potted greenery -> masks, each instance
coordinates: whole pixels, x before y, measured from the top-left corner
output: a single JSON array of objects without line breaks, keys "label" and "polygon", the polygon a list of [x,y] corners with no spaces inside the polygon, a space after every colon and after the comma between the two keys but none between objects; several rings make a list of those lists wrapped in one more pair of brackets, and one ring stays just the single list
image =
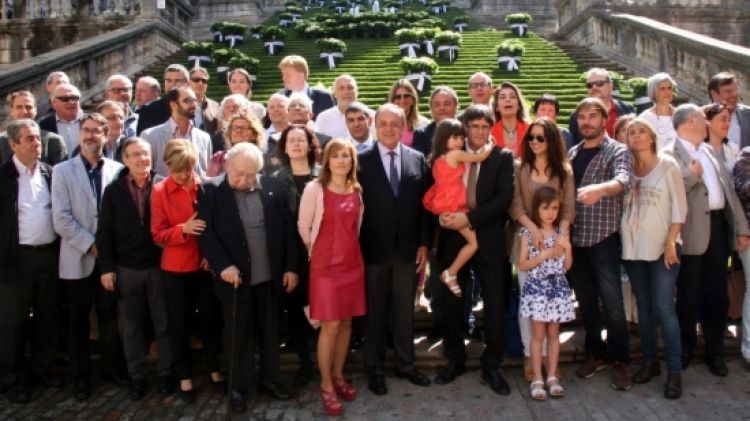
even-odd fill
[{"label": "potted greenery", "polygon": [[518,37],[524,37],[528,31],[528,25],[533,22],[532,16],[524,12],[520,12],[522,13],[517,13],[506,15],[505,20],[509,26],[512,33],[514,33]]},{"label": "potted greenery", "polygon": [[404,57],[399,62],[399,66],[403,69],[405,76],[403,77],[411,82],[419,93],[429,92],[433,75],[438,71],[439,67],[437,63],[432,59],[428,57]]},{"label": "potted greenery", "polygon": [[217,75],[219,79],[222,83],[227,83],[227,72],[229,68],[229,61],[233,58],[238,56],[242,54],[239,50],[231,48],[219,48],[213,50],[212,55],[212,60],[216,66]]},{"label": "potted greenery", "polygon": [[254,25],[249,27],[249,32],[252,38],[259,39],[260,39],[262,31],[263,31],[264,27],[263,25],[257,24],[259,25]]},{"label": "potted greenery", "polygon": [[651,107],[653,103],[647,92],[648,78],[637,77],[627,80],[626,85],[632,90],[634,99],[634,104],[639,115],[643,111]]},{"label": "potted greenery", "polygon": [[264,42],[264,48],[269,55],[274,55],[283,50],[287,33],[281,28],[277,26],[266,26],[261,34],[261,37]]},{"label": "potted greenery", "polygon": [[465,15],[459,15],[461,16],[457,16],[453,19],[454,29],[458,32],[463,32],[468,29],[469,23],[469,17]]},{"label": "potted greenery", "polygon": [[213,50],[213,44],[209,42],[188,41],[182,44],[182,47],[188,55],[187,59],[190,67],[207,67],[211,60],[211,54]]},{"label": "potted greenery", "polygon": [[315,43],[318,49],[320,55],[320,59],[327,64],[329,69],[333,69],[340,63],[343,58],[343,54],[348,47],[344,41],[334,38],[324,38],[322,39],[318,39]]},{"label": "potted greenery", "polygon": [[440,29],[436,27],[430,28],[421,28],[417,29],[418,40],[421,45],[421,51],[428,55],[432,57],[435,53],[435,39],[436,35],[440,33]]},{"label": "potted greenery", "polygon": [[447,13],[448,5],[449,7],[450,1],[448,0],[435,0],[430,3],[430,8],[431,10],[434,14]]},{"label": "potted greenery", "polygon": [[209,29],[213,37],[214,42],[220,43],[223,42],[223,35],[222,30],[225,23],[226,22],[217,21],[219,22],[215,22],[210,25]]},{"label": "potted greenery", "polygon": [[402,57],[416,57],[420,47],[419,42],[418,30],[407,28],[397,30],[394,34],[397,40]]},{"label": "potted greenery", "polygon": [[444,31],[439,33],[435,37],[435,43],[437,46],[438,55],[442,58],[452,62],[458,58],[459,48],[462,42],[462,37],[459,33],[451,31]]},{"label": "potted greenery", "polygon": [[522,58],[525,51],[525,46],[522,41],[514,39],[509,39],[496,46],[497,56],[497,61],[500,68],[502,70],[510,72],[515,72],[519,71]]},{"label": "potted greenery", "polygon": [[258,67],[261,61],[253,57],[247,55],[243,53],[241,53],[236,56],[230,59],[228,64],[231,69],[241,68],[245,70],[250,74],[251,78],[251,90],[255,89],[255,85],[257,80]]},{"label": "potted greenery", "polygon": [[223,35],[223,42],[231,48],[239,46],[244,40],[244,35],[248,28],[248,26],[244,24],[236,22],[224,22],[221,28],[221,31]]},{"label": "potted greenery", "polygon": [[280,27],[288,27],[292,25],[293,21],[293,17],[292,13],[288,12],[282,12],[280,13],[279,14],[279,19],[278,23]]}]

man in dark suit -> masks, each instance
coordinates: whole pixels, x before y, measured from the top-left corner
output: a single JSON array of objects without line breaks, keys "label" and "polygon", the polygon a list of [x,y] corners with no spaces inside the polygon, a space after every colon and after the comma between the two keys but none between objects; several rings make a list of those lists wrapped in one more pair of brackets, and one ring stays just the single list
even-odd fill
[{"label": "man in dark suit", "polygon": [[[68,153],[63,138],[54,133],[42,130],[40,130],[41,150],[41,156],[40,161],[53,166],[67,159]],[[35,119],[37,114],[36,109],[36,100],[32,93],[25,90],[12,93],[10,97],[10,117],[11,121],[23,119]],[[7,131],[0,134],[0,165],[11,161],[12,151],[8,140]]]},{"label": "man in dark suit", "polygon": [[[589,97],[598,98],[604,103],[605,107],[608,111],[608,118],[605,125],[607,134],[611,138],[615,138],[614,125],[617,119],[623,115],[630,114],[635,112],[634,108],[630,105],[615,99],[612,95],[614,85],[608,71],[602,68],[591,68],[586,74],[586,85]],[[569,129],[573,140],[573,144],[578,144],[583,140],[579,130],[577,114],[575,112],[570,115],[569,122]]]},{"label": "man in dark suit", "polygon": [[362,186],[363,201],[365,208],[360,234],[360,241],[365,265],[367,301],[365,357],[370,390],[377,395],[387,394],[385,379],[385,345],[388,320],[392,321],[396,376],[405,378],[415,385],[427,386],[431,381],[414,367],[413,322],[413,307],[417,278],[427,262],[427,251],[431,241],[432,218],[422,206],[422,198],[431,184],[432,180],[423,155],[399,143],[406,121],[403,110],[393,103],[380,106],[375,118],[377,142],[359,155],[359,180]]},{"label": "man in dark suit", "polygon": [[708,85],[709,95],[713,103],[719,103],[724,104],[729,110],[731,114],[730,129],[727,137],[731,143],[738,145],[740,149],[750,145],[750,106],[740,103],[739,86],[735,75],[727,72],[720,72],[712,77]]},{"label": "man in dark suit", "polygon": [[49,113],[38,121],[40,130],[52,132],[59,135],[63,138],[66,149],[69,154],[79,143],[79,139],[80,119],[82,115],[82,111],[80,107],[80,92],[77,87],[69,84],[60,84],[53,91],[52,105],[54,112]]},{"label": "man in dark suit", "polygon": [[259,334],[260,346],[260,377],[257,390],[278,399],[288,399],[289,395],[279,388],[279,302],[281,291],[291,292],[297,285],[298,242],[295,223],[292,218],[284,187],[278,180],[261,174],[263,163],[262,152],[253,143],[239,143],[226,153],[226,174],[206,181],[201,185],[198,196],[198,217],[206,222],[206,229],[198,239],[202,251],[214,273],[214,292],[223,305],[225,325],[224,332],[225,350],[233,361],[234,376],[230,393],[231,412],[244,412],[246,408],[247,389],[255,383],[254,362],[255,338]]},{"label": "man in dark suit", "polygon": [[312,120],[316,119],[318,114],[334,106],[333,96],[328,91],[310,87],[307,83],[307,78],[309,74],[309,69],[305,58],[297,55],[290,55],[283,58],[279,63],[278,67],[282,74],[284,88],[278,92],[288,97],[293,93],[299,92],[307,96],[312,102]]},{"label": "man in dark suit", "polygon": [[[481,287],[481,293],[484,304],[485,349],[481,358],[482,378],[497,394],[506,395],[510,393],[510,387],[499,371],[504,351],[505,337],[504,314],[507,286],[511,279],[506,279],[505,266],[507,262],[504,229],[508,218],[507,210],[513,198],[514,182],[513,155],[508,149],[495,149],[483,162],[475,164],[467,164],[464,179],[466,184],[468,213],[463,212],[441,215],[440,222],[442,227],[438,252],[438,258],[445,268],[451,263],[465,242],[457,230],[468,227],[476,232],[479,249],[470,262],[462,268],[458,275],[459,284],[464,291],[470,275],[470,266]],[[455,295],[443,284],[443,294],[445,301],[445,324],[443,345],[450,364],[436,376],[436,384],[448,384],[465,371],[466,352],[463,340],[463,300]],[[473,152],[479,150],[490,141],[490,130],[495,121],[490,108],[484,105],[472,105],[463,112],[462,120],[467,136],[466,151]]]},{"label": "man in dark suit", "polygon": [[445,85],[441,85],[434,88],[430,101],[430,109],[433,120],[432,122],[414,130],[414,139],[412,144],[412,148],[423,153],[427,159],[432,149],[432,142],[436,125],[445,118],[455,118],[459,103],[458,97],[456,93],[451,87]]},{"label": "man in dark suit", "polygon": [[140,135],[146,129],[160,125],[166,122],[171,117],[171,109],[165,97],[168,92],[174,88],[188,84],[189,75],[188,71],[182,64],[171,64],[165,69],[164,78],[164,89],[163,91],[165,95],[141,107],[138,114],[137,135]]},{"label": "man in dark suit", "polygon": [[[25,403],[31,401],[31,384],[59,387],[62,382],[45,374],[57,349],[59,304],[59,283],[57,277],[57,262],[59,243],[53,227],[50,192],[52,168],[41,161],[41,143],[38,125],[32,119],[17,119],[8,125],[9,142],[14,154],[10,161],[0,165],[0,268],[0,328],[0,377],[13,377],[8,399],[13,403]],[[30,344],[29,361],[24,358],[27,340]],[[31,324],[27,324],[30,307],[34,310]]]},{"label": "man in dark suit", "polygon": [[104,98],[106,100],[120,102],[123,106],[124,116],[122,124],[123,125],[122,132],[123,140],[136,135],[138,119],[139,115],[132,110],[131,105],[133,97],[133,87],[132,83],[128,77],[122,74],[114,74],[109,77],[105,83]]}]

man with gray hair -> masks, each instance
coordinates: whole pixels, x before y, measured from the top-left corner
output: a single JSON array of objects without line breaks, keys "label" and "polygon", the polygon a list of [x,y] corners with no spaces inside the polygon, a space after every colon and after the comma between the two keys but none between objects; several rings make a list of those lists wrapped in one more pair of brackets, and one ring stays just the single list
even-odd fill
[{"label": "man with gray hair", "polygon": [[54,89],[59,85],[64,83],[69,84],[71,83],[67,73],[60,71],[52,71],[47,77],[45,84],[45,90],[47,94],[47,97],[45,101],[41,101],[38,105],[38,116],[41,118],[53,111],[52,102]]},{"label": "man with gray hair", "polygon": [[80,106],[81,94],[77,87],[72,85],[63,83],[58,85],[54,88],[52,100],[52,105],[54,112],[49,114],[38,121],[40,129],[58,134],[62,137],[65,143],[67,151],[73,151],[79,143],[79,133],[80,119],[83,113]]},{"label": "man with gray hair", "polygon": [[701,109],[693,104],[683,104],[678,107],[672,117],[677,136],[676,140],[662,151],[674,158],[682,170],[688,205],[687,218],[681,232],[683,241],[681,263],[677,286],[677,312],[681,330],[683,367],[687,369],[697,345],[696,334],[697,313],[701,312],[705,346],[705,361],[712,374],[724,377],[729,373],[724,358],[724,332],[726,328],[728,308],[727,289],[727,264],[729,256],[734,250],[743,251],[750,245],[748,223],[728,173],[723,168],[723,163],[717,161],[712,149],[704,140],[706,135],[706,119]]},{"label": "man with gray hair", "polygon": [[[164,96],[143,106],[139,114],[139,120],[137,126],[137,134],[139,135],[145,130],[164,123],[170,118],[171,110]],[[189,78],[189,72],[182,64],[171,64],[165,69],[164,76],[164,94],[177,87],[187,85]]]},{"label": "man with gray hair", "polygon": [[133,88],[132,83],[127,76],[120,74],[114,74],[108,78],[105,84],[104,96],[105,100],[117,101],[123,104],[124,118],[122,123],[123,127],[122,133],[126,139],[135,136],[138,122],[138,114],[131,109],[131,104],[133,97]]},{"label": "man with gray hair", "polygon": [[459,104],[458,96],[452,88],[446,85],[436,86],[430,98],[430,109],[433,120],[432,122],[414,130],[414,139],[412,144],[412,148],[423,153],[425,157],[428,157],[432,149],[432,141],[437,123],[447,118],[455,118]]},{"label": "man with gray hair", "polygon": [[224,126],[230,120],[233,115],[240,114],[246,115],[251,112],[251,103],[247,97],[241,94],[232,94],[223,98],[219,106],[218,116],[217,117],[219,130],[211,136],[212,145],[214,153],[225,149]]},{"label": "man with gray hair", "polygon": [[326,135],[332,138],[347,138],[350,134],[347,128],[345,113],[348,105],[358,100],[358,89],[356,80],[350,75],[346,74],[342,74],[335,79],[333,85],[333,95],[336,101],[336,105],[320,113],[315,121],[315,131]]},{"label": "man with gray hair", "polygon": [[143,76],[136,81],[134,100],[135,105],[134,112],[139,113],[140,109],[147,104],[159,98],[161,94],[161,89],[158,81],[154,78],[150,76]]},{"label": "man with gray hair", "polygon": [[492,97],[492,80],[490,76],[483,72],[476,72],[468,79],[468,93],[473,104],[478,104],[490,106],[490,104]]},{"label": "man with gray hair", "polygon": [[[229,396],[231,411],[237,413],[246,412],[249,387],[257,383],[258,391],[282,401],[291,397],[279,387],[279,326],[278,315],[280,294],[290,292],[297,286],[298,239],[284,187],[280,181],[261,174],[263,163],[262,153],[255,144],[239,143],[226,153],[226,174],[206,181],[200,187],[198,195],[198,217],[206,222],[205,232],[198,238],[200,247],[214,273],[214,291],[224,308],[224,348],[228,355],[234,373]],[[256,336],[259,340],[260,355],[259,376],[254,371],[254,351],[256,347]]]},{"label": "man with gray hair", "polygon": [[[301,93],[294,92],[289,97],[289,103],[287,107],[287,111],[289,122],[292,124],[300,124],[314,130],[313,111],[313,104],[309,97]],[[327,142],[331,139],[331,136],[315,131],[314,132],[316,137],[322,150]]]},{"label": "man with gray hair", "polygon": [[[612,94],[614,86],[608,70],[601,68],[590,68],[586,74],[586,86],[588,90],[588,96],[601,100],[607,111],[607,119],[605,122],[605,128],[607,133],[610,138],[615,138],[614,125],[618,117],[628,114],[634,113],[634,108],[628,104],[613,98]],[[569,124],[569,129],[573,138],[573,143],[578,144],[583,138],[580,132],[576,113],[575,112],[570,115]]]},{"label": "man with gray hair", "polygon": [[[52,166],[67,159],[68,153],[63,138],[54,133],[40,129],[41,151],[41,161]],[[10,121],[25,119],[35,119],[37,115],[36,104],[35,98],[31,92],[26,90],[22,90],[11,93],[10,98]],[[0,164],[9,162],[13,153],[8,140],[7,131],[0,133]]]},{"label": "man with gray hair", "polygon": [[[51,185],[52,167],[40,161],[41,151],[40,129],[32,119],[16,119],[8,125],[9,144],[13,152],[13,158],[0,166],[0,265],[3,269],[0,273],[0,335],[3,339],[0,349],[0,379],[8,374],[13,377],[8,399],[12,403],[25,403],[31,401],[31,388],[33,384],[58,387],[62,385],[62,380],[50,377],[47,373],[57,348],[59,313],[59,282],[57,276],[57,260],[59,244],[53,225],[51,207]],[[26,342],[30,345],[28,362],[25,356]],[[30,307],[34,315],[31,323],[27,324]]]}]

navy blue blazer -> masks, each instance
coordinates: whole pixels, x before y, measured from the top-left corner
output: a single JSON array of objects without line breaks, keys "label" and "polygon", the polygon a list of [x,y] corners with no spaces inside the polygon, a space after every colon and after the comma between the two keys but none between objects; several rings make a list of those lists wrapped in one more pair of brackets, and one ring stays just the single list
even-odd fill
[{"label": "navy blue blazer", "polygon": [[411,147],[424,155],[426,159],[429,158],[429,154],[431,153],[434,134],[436,127],[436,123],[434,121],[414,130],[413,142]]},{"label": "navy blue blazer", "polygon": [[149,128],[164,124],[171,116],[171,109],[163,96],[141,107],[138,113],[139,115],[136,133],[140,136],[141,132]]},{"label": "navy blue blazer", "polygon": [[[237,302],[248,302],[251,293],[250,282],[251,265],[247,241],[233,190],[229,185],[225,175],[208,179],[201,184],[198,193],[198,218],[206,221],[206,230],[197,238],[201,251],[207,259],[214,274],[214,292],[219,299],[226,302],[231,302],[233,298],[233,286],[221,280],[220,272],[234,264],[245,277],[237,292]],[[299,256],[296,221],[292,218],[286,192],[282,183],[272,177],[260,175],[261,195],[264,211],[267,245],[271,261],[272,283],[276,292],[280,294],[283,273],[288,272],[300,273],[297,268]]]},{"label": "navy blue blazer", "polygon": [[381,159],[376,142],[358,155],[359,161],[358,177],[362,188],[364,211],[363,220],[360,232],[360,242],[364,261],[368,264],[384,264],[394,254],[404,261],[414,261],[418,247],[423,246],[431,247],[434,219],[422,204],[422,199],[433,182],[432,177],[423,155],[415,150],[400,144],[401,172],[398,197],[394,196]]},{"label": "navy blue blazer", "polygon": [[[317,118],[318,114],[334,106],[335,104],[332,95],[327,91],[307,86],[305,92],[305,93],[311,100],[313,104],[313,120]],[[291,95],[292,91],[286,88],[281,90],[278,92],[288,97]]]}]

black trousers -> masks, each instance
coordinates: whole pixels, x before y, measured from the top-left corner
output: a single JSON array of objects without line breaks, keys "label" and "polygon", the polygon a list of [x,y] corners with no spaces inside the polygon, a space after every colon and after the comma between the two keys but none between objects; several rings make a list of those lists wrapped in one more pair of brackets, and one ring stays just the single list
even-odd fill
[{"label": "black trousers", "polygon": [[302,364],[312,364],[310,349],[310,340],[313,330],[308,321],[304,313],[304,307],[308,304],[309,282],[309,272],[307,269],[308,263],[304,261],[299,278],[299,282],[296,288],[290,293],[286,293],[282,294],[282,301],[287,313],[288,328],[291,348],[297,353]]},{"label": "black trousers", "polygon": [[101,367],[102,373],[126,373],[126,368],[123,347],[118,328],[117,315],[117,300],[114,294],[104,289],[100,281],[100,272],[97,265],[89,276],[83,279],[62,281],[69,309],[69,342],[71,365],[71,374],[74,379],[88,379],[91,374],[91,368],[89,352],[90,323],[89,318],[92,302],[96,310],[98,319],[101,351]]},{"label": "black trousers", "polygon": [[680,325],[683,350],[683,355],[692,355],[697,345],[696,330],[697,314],[701,312],[705,344],[705,357],[724,357],[724,332],[726,328],[729,304],[727,293],[728,258],[731,252],[729,245],[729,226],[725,216],[725,211],[711,211],[711,230],[708,248],[703,255],[683,255],[677,283],[677,300],[676,307]]},{"label": "black trousers", "polygon": [[[230,365],[232,388],[244,393],[257,382],[254,366],[255,345],[259,344],[260,356],[260,378],[267,382],[278,384],[280,359],[279,352],[279,339],[278,298],[270,281],[262,283],[252,287],[250,301],[236,304],[236,317],[233,317],[233,302],[222,302],[225,322],[224,335],[224,346],[230,361]],[[231,345],[234,336],[234,349]]]},{"label": "black trousers", "polygon": [[[59,324],[60,292],[58,273],[58,248],[56,243],[46,247],[34,248],[21,246],[15,263],[15,270],[8,284],[0,286],[0,339],[0,368],[12,377],[23,376],[31,373],[38,374],[44,373],[48,369],[57,349]],[[27,343],[29,347],[29,357],[27,361],[25,353]],[[28,319],[31,310],[33,317]]]},{"label": "black trousers", "polygon": [[213,292],[210,273],[202,271],[183,273],[177,273],[162,270],[162,278],[167,307],[168,329],[174,362],[174,372],[178,379],[183,380],[192,378],[189,337],[191,332],[191,325],[197,308],[198,324],[201,337],[204,347],[203,351],[208,371],[212,372],[220,370],[219,356],[221,343],[221,332],[222,326],[220,308]]},{"label": "black trousers", "polygon": [[[469,268],[473,267],[475,276],[481,287],[481,295],[484,305],[484,322],[485,348],[480,360],[483,369],[494,370],[501,364],[505,349],[505,318],[506,294],[509,281],[506,277],[507,256],[502,245],[504,238],[498,238],[496,258],[486,260],[479,251],[458,273],[458,282],[464,294],[470,294],[467,288],[470,275]],[[441,283],[444,300],[444,320],[443,343],[445,356],[456,364],[464,364],[467,356],[463,338],[465,316],[463,299],[454,295],[445,284]],[[443,267],[449,266],[465,243],[464,238],[456,231],[444,229],[440,233],[441,243],[438,253],[438,258]]]}]

